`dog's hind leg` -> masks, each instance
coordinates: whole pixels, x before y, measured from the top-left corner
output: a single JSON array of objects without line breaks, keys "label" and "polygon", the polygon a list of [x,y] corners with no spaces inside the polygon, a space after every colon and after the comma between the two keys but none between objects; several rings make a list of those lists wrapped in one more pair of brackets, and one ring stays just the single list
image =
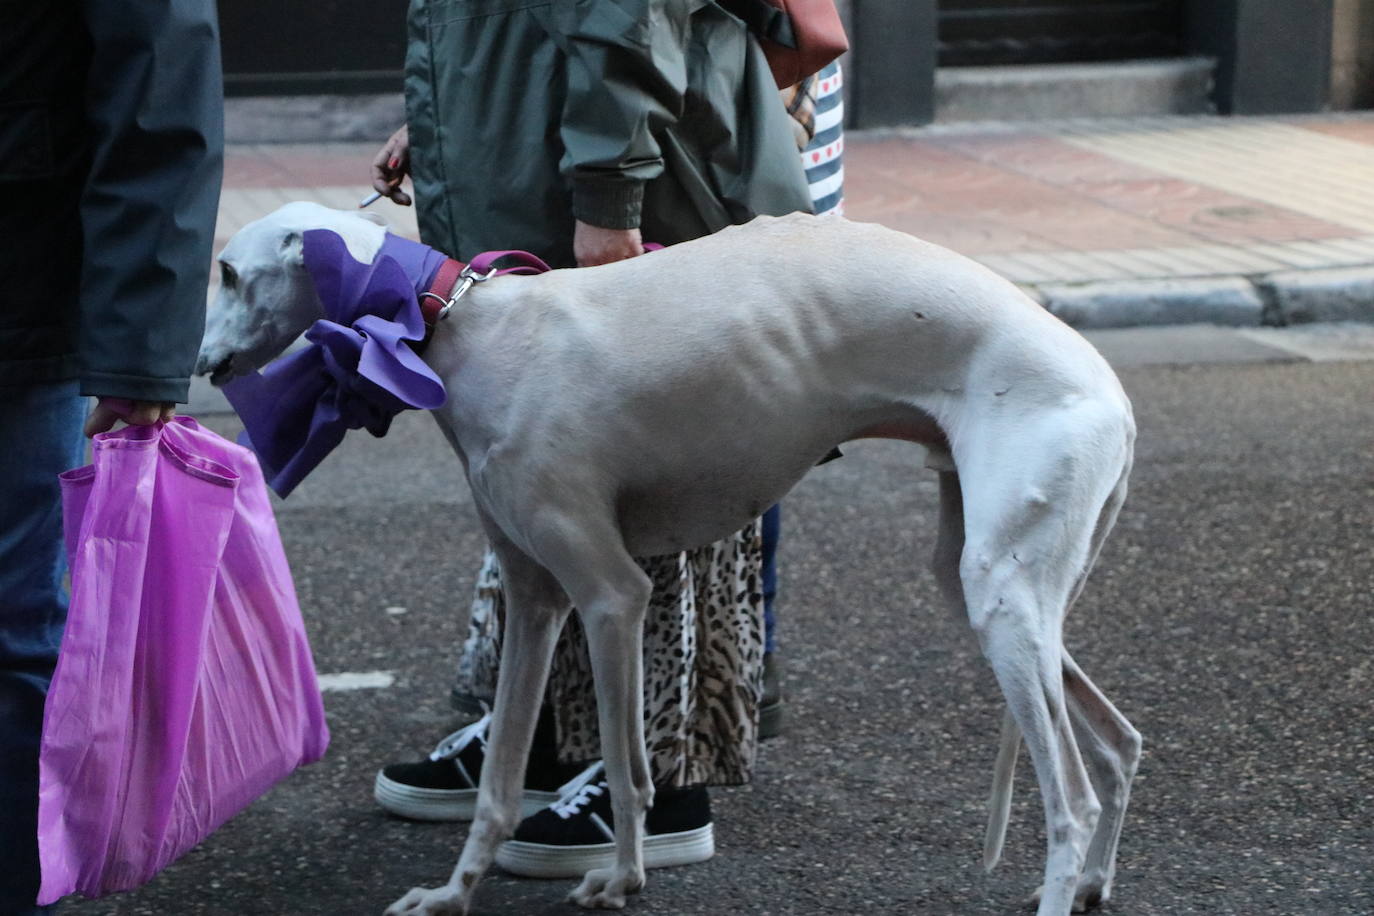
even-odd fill
[{"label": "dog's hind leg", "polygon": [[[943,594],[953,610],[963,619],[967,619],[960,565],[965,542],[963,496],[957,472],[950,461],[946,466],[943,462],[935,466],[939,468],[939,519],[937,540],[932,563],[932,570]],[[1008,824],[1013,778],[1021,737],[1015,721],[1008,712],[1004,717],[989,806],[989,816],[984,845],[984,867],[991,871],[1000,857]]]},{"label": "dog's hind leg", "polygon": [[570,608],[565,594],[552,575],[489,527],[488,532],[501,565],[507,608],[492,727],[485,751],[475,816],[460,857],[447,885],[433,889],[414,888],[385,911],[386,916],[458,916],[469,913],[476,884],[492,863],[498,845],[510,837],[518,823],[526,766],[557,638]]},{"label": "dog's hind leg", "polygon": [[[1064,687],[1075,734],[1097,797],[1103,808],[1076,895],[1075,912],[1107,900],[1114,872],[1115,855],[1131,781],[1140,755],[1140,735],[1083,674],[1066,652],[1064,667]],[[1000,856],[1005,837],[1015,765],[1022,736],[1009,710],[1003,721],[990,804],[990,815],[984,850],[984,867],[991,871]],[[1091,543],[1089,558],[1071,593],[1068,608],[1076,602],[1125,501],[1130,464],[1129,456],[1117,483],[1100,512]]]},{"label": "dog's hind leg", "polygon": [[954,443],[964,496],[965,542],[960,568],[967,611],[1033,762],[1045,806],[1048,851],[1039,915],[1058,916],[1069,913],[1100,809],[1076,743],[1064,696],[1061,635],[1064,612],[1091,555],[1096,521],[1114,487],[1129,452],[1129,419],[1094,402],[1052,412],[1018,413],[1012,403],[1000,402],[998,412],[966,425],[963,437]]},{"label": "dog's hind leg", "polygon": [[1066,651],[1063,656],[1064,686],[1072,721],[1102,812],[1088,852],[1075,897],[1075,911],[1095,906],[1109,900],[1114,879],[1116,854],[1132,783],[1141,755],[1142,740],[1140,734],[1087,677]]},{"label": "dog's hind leg", "polygon": [[962,619],[966,619],[967,612],[965,607],[960,565],[965,543],[963,495],[957,471],[951,469],[939,471],[939,514],[937,539],[932,561],[932,570],[942,594],[954,612]]},{"label": "dog's hind leg", "polygon": [[[1142,739],[1140,734],[1091,681],[1066,650],[1063,654],[1063,680],[1072,726],[1102,810],[1086,859],[1075,896],[1075,912],[1097,906],[1109,899],[1114,878],[1116,854],[1132,783],[1141,755]],[[1116,485],[1103,506],[1094,532],[1089,560],[1071,594],[1070,606],[1076,601],[1125,500],[1131,460],[1129,454]]]}]

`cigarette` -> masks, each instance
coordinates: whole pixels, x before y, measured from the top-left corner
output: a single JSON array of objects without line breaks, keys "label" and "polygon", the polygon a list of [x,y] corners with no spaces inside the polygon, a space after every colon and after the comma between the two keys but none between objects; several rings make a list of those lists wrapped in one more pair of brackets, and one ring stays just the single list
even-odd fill
[{"label": "cigarette", "polygon": [[382,193],[378,191],[374,191],[358,203],[358,208],[365,208],[374,203],[382,197]]}]

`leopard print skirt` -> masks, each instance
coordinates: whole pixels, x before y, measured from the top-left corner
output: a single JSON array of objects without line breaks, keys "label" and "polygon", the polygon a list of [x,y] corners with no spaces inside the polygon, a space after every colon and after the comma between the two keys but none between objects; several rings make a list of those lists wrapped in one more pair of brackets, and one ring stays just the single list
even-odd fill
[{"label": "leopard print skirt", "polygon": [[[756,753],[758,709],[762,688],[763,641],[762,554],[758,521],[732,537],[693,551],[638,560],[654,585],[644,629],[645,733],[654,783],[661,786],[738,785],[749,781]],[[560,758],[567,762],[597,759],[600,755],[597,711],[592,674],[583,629],[575,613],[565,627],[557,646],[546,700],[554,711]],[[456,690],[489,702],[495,692],[504,608],[497,557],[488,549],[478,576],[467,637],[460,660]]]}]

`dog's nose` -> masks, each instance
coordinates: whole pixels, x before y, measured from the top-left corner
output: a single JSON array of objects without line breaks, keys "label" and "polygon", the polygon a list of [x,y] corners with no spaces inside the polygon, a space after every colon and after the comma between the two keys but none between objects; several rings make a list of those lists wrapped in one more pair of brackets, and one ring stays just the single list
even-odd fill
[{"label": "dog's nose", "polygon": [[218,361],[213,361],[214,357],[204,354],[199,356],[193,373],[198,376],[210,375],[211,385],[218,386],[229,380],[232,376],[233,353],[221,357]]}]

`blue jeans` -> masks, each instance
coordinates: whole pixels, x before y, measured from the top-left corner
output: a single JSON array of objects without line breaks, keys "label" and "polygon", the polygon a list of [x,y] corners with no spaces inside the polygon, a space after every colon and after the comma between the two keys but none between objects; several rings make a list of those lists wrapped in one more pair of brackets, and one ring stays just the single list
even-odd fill
[{"label": "blue jeans", "polygon": [[761,529],[762,541],[762,586],[764,605],[765,639],[765,653],[772,653],[777,649],[775,608],[777,587],[776,553],[780,537],[780,504],[775,504],[762,515]]},{"label": "blue jeans", "polygon": [[0,388],[0,559],[0,915],[21,916],[53,912],[35,905],[39,882],[36,830],[38,791],[38,754],[44,703],[67,611],[66,571],[58,474],[80,464],[85,449],[81,431],[86,411],[86,400],[78,396],[76,381],[19,388]]}]

